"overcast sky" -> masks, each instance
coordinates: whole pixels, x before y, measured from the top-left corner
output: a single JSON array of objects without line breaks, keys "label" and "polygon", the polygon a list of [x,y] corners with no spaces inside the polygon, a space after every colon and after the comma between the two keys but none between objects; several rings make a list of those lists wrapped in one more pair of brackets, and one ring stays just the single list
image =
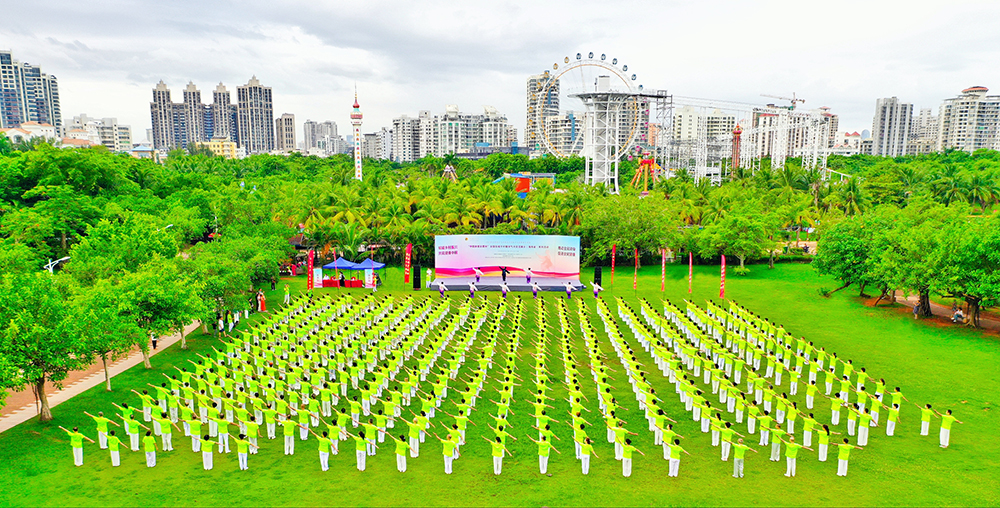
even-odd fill
[{"label": "overcast sky", "polygon": [[113,116],[132,126],[136,142],[143,139],[150,122],[151,89],[162,78],[169,86],[177,103],[188,80],[198,85],[206,102],[220,80],[233,92],[253,75],[273,90],[275,115],[295,113],[299,136],[303,120],[332,120],[347,134],[355,83],[365,117],[364,132],[391,125],[391,118],[424,109],[440,114],[446,104],[458,104],[464,112],[481,112],[483,104],[495,106],[517,126],[522,137],[525,120],[525,78],[576,52],[605,53],[629,65],[646,89],[665,89],[676,95],[763,103],[762,93],[805,97],[805,107],[830,106],[840,117],[841,130],[870,129],[875,98],[894,95],[919,107],[933,107],[972,84],[1000,89],[1000,2],[842,1],[538,1],[270,1],[104,0],[97,2],[39,0],[35,2],[7,2],[0,25],[0,47],[12,49],[16,59],[41,65],[44,72],[58,76],[64,122],[83,112],[93,117]]}]

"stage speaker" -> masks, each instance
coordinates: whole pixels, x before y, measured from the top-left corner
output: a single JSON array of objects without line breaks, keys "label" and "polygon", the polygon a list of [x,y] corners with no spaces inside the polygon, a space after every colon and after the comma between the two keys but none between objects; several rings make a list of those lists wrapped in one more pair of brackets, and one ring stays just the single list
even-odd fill
[{"label": "stage speaker", "polygon": [[417,290],[421,289],[421,267],[417,266],[411,268],[411,278],[413,282],[413,289]]},{"label": "stage speaker", "polygon": [[599,285],[602,285],[602,267],[598,266],[594,268],[594,282]]}]

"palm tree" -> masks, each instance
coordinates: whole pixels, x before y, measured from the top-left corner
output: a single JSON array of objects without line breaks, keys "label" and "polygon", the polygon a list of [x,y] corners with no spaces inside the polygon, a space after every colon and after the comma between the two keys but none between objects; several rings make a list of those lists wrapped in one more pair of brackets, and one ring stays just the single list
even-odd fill
[{"label": "palm tree", "polygon": [[837,190],[840,205],[847,215],[855,215],[861,213],[867,205],[867,199],[857,177],[852,177],[840,184]]},{"label": "palm tree", "polygon": [[974,172],[967,181],[966,197],[970,203],[979,205],[981,209],[985,211],[987,207],[994,203],[1000,191],[1000,187],[994,179],[979,172]]},{"label": "palm tree", "polygon": [[966,192],[966,185],[964,180],[959,173],[957,167],[953,165],[947,165],[944,169],[932,183],[932,190],[936,198],[947,205],[954,201],[960,201],[965,200]]}]

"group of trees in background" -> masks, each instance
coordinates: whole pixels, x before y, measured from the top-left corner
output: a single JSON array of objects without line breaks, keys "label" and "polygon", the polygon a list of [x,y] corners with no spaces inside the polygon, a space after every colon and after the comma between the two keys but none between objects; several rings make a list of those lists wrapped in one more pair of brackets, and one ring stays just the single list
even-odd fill
[{"label": "group of trees in background", "polygon": [[[137,346],[144,351],[150,334],[176,332],[195,319],[214,320],[220,311],[245,309],[255,287],[276,277],[280,266],[297,258],[288,240],[296,238],[327,262],[336,253],[352,259],[370,254],[384,261],[401,263],[406,244],[413,244],[417,264],[433,262],[433,235],[470,233],[579,235],[585,264],[608,264],[613,245],[623,254],[638,249],[641,259],[658,263],[661,249],[695,253],[700,260],[713,263],[721,253],[738,258],[742,274],[747,260],[769,259],[804,240],[822,239],[818,267],[850,284],[919,293],[924,303],[931,292],[959,296],[976,308],[996,304],[997,201],[1000,196],[1000,153],[949,153],[898,159],[869,157],[831,158],[830,166],[849,177],[825,178],[820,170],[800,168],[793,158],[782,169],[739,169],[714,186],[680,171],[674,178],[658,180],[646,196],[627,186],[617,195],[580,183],[583,159],[496,155],[477,161],[429,156],[410,164],[365,160],[363,183],[354,180],[351,158],[259,155],[240,160],[175,153],[163,165],[95,149],[58,149],[43,145],[0,149],[0,371],[0,388],[33,387],[44,401],[44,383],[63,380],[67,372],[98,360],[107,363]],[[522,199],[504,173],[547,172],[557,174],[555,186],[540,182]],[[71,257],[53,276],[40,270],[46,260]],[[635,169],[633,160],[623,162],[621,180],[626,181]],[[456,168],[457,182],[441,176],[445,165]]]}]

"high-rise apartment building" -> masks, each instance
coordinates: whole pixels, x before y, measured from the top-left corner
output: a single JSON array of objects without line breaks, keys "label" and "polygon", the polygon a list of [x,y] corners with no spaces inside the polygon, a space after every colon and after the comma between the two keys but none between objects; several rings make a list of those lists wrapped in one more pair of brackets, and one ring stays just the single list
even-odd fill
[{"label": "high-rise apartment building", "polygon": [[186,147],[186,119],[182,105],[178,105],[172,102],[170,90],[162,79],[153,90],[153,100],[150,104],[152,127],[152,136],[153,148],[167,150],[177,147]]},{"label": "high-rise apartment building", "polygon": [[275,148],[273,105],[271,88],[262,86],[257,78],[253,76],[246,85],[237,87],[237,97],[239,144],[248,154],[265,153],[271,152]]},{"label": "high-rise apartment building", "polygon": [[944,101],[940,108],[937,150],[954,149],[970,152],[980,149],[997,149],[1000,144],[998,137],[998,125],[1000,125],[1000,96],[987,96],[988,88],[979,85],[962,90],[961,95]]},{"label": "high-rise apartment building", "polygon": [[230,93],[222,83],[220,82],[213,92],[212,113],[212,133],[211,138],[227,139],[234,141],[239,139],[237,128],[237,106],[232,103]]},{"label": "high-rise apartment building", "polygon": [[404,115],[393,120],[392,139],[392,159],[402,162],[411,162],[430,154],[441,156],[451,153],[470,153],[479,148],[516,146],[517,132],[504,115],[491,106],[484,106],[484,114],[472,114],[462,113],[456,105],[448,105],[443,115],[431,116],[429,111],[421,111],[416,119]]},{"label": "high-rise apartment building", "polygon": [[293,114],[285,113],[275,120],[275,148],[277,151],[290,152],[296,150],[295,123],[295,118]]},{"label": "high-rise apartment building", "polygon": [[182,110],[185,120],[184,127],[185,131],[184,136],[185,142],[184,146],[193,143],[203,143],[211,139],[213,133],[210,125],[205,125],[209,122],[212,122],[212,116],[206,106],[202,103],[200,90],[190,81],[182,93]]},{"label": "high-rise apartment building", "polygon": [[303,125],[303,147],[305,151],[315,148],[326,150],[326,153],[333,153],[331,140],[338,137],[337,126],[335,122],[327,121],[321,123],[310,120],[306,120]]},{"label": "high-rise apartment building", "polygon": [[560,115],[560,84],[558,79],[554,80],[546,89],[545,84],[550,77],[546,74],[530,75],[526,81],[526,114],[525,145],[534,150],[544,150],[543,127],[548,117]]},{"label": "high-rise apartment building", "polygon": [[897,97],[877,99],[875,109],[872,131],[872,155],[893,157],[904,156],[907,152],[907,144],[910,138],[910,130],[913,119],[913,104],[900,102]]},{"label": "high-rise apartment building", "polygon": [[62,121],[57,78],[42,72],[39,66],[35,66],[15,60],[10,50],[0,50],[0,128],[15,128],[26,122],[34,122],[53,125],[58,129],[62,127]]},{"label": "high-rise apartment building", "polygon": [[706,139],[711,141],[728,140],[732,139],[732,132],[736,124],[735,116],[726,114],[717,108],[705,115],[692,106],[685,106],[676,110],[673,117],[673,139],[677,141],[691,141],[700,139],[699,134],[703,129]]},{"label": "high-rise apartment building", "polygon": [[86,133],[86,139],[93,145],[102,145],[115,152],[126,152],[132,150],[132,138],[130,126],[119,125],[116,118],[104,118],[98,119],[89,117],[85,114],[73,117],[72,121],[67,127],[67,131],[81,131]]}]

